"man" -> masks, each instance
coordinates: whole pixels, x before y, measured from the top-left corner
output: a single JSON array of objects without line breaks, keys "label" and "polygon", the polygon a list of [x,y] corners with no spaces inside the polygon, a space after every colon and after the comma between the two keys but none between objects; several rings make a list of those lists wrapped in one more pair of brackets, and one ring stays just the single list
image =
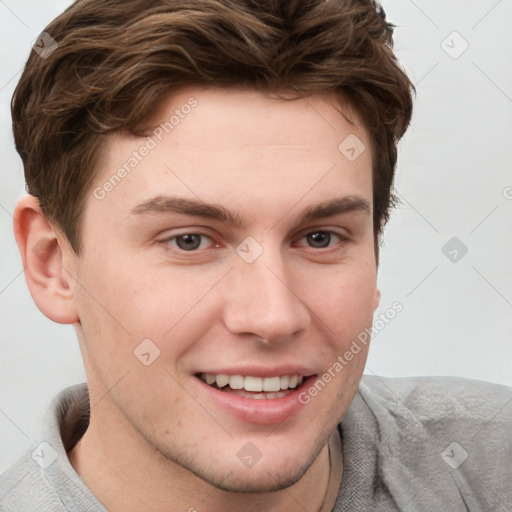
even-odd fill
[{"label": "man", "polygon": [[[87,384],[64,390],[51,405],[39,434],[25,455],[1,478],[1,510],[215,511],[504,510],[511,509],[511,391],[504,387],[458,379],[361,379],[368,350],[373,313],[380,300],[376,282],[379,238],[388,216],[398,141],[410,122],[412,86],[391,52],[392,28],[379,6],[367,0],[280,2],[79,0],[46,28],[41,40],[43,54],[33,51],[13,97],[13,124],[17,148],[23,160],[29,195],[20,200],[15,211],[15,232],[31,294],[40,310],[53,321],[75,326],[87,375]],[[485,440],[476,434],[486,426]]]}]

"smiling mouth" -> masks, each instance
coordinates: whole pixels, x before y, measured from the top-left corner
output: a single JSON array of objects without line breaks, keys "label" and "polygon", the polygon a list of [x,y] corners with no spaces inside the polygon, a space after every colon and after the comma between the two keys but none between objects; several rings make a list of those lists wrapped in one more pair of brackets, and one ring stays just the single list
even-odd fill
[{"label": "smiling mouth", "polygon": [[215,389],[246,398],[257,399],[274,399],[283,398],[299,388],[304,380],[304,376],[298,374],[269,377],[246,376],[238,375],[212,374],[201,373],[197,376],[204,382]]}]

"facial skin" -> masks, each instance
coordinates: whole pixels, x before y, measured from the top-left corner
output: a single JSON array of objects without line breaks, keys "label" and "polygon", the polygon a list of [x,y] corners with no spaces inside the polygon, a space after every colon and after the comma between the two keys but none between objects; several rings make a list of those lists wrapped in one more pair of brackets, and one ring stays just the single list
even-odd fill
[{"label": "facial skin", "polygon": [[[343,354],[361,331],[370,326],[378,300],[372,209],[370,138],[360,125],[352,125],[341,115],[334,95],[325,93],[294,101],[280,101],[252,91],[189,88],[164,100],[154,120],[157,125],[193,96],[198,105],[101,200],[92,195],[147,139],[118,135],[108,137],[94,184],[87,197],[81,230],[82,251],[77,257],[56,228],[50,229],[32,197],[21,200],[16,211],[17,237],[27,268],[27,282],[40,309],[53,320],[75,325],[84,360],[92,405],[90,427],[69,456],[75,468],[107,510],[235,510],[295,510],[298,502],[315,511],[322,502],[328,476],[327,440],[351,403],[366,361],[365,348],[307,405],[293,406],[287,418],[278,411],[244,418],[214,398],[223,391],[213,391],[196,376],[201,373],[243,375],[321,375]],[[164,210],[177,198],[220,207],[237,222]],[[305,212],[333,200],[354,206],[347,211],[300,221]],[[349,161],[337,148],[349,134],[355,134],[368,148],[354,161]],[[135,357],[134,350],[147,338],[161,353],[148,367]],[[262,456],[254,466],[247,468],[236,454],[250,442]],[[252,237],[249,252],[261,248],[263,253],[249,264],[235,250],[248,237]],[[48,239],[49,255],[46,262],[37,261],[29,250],[41,238]],[[201,242],[195,251],[179,249],[177,235],[200,234],[187,240]],[[250,400],[254,407],[262,407],[275,400]],[[355,122],[354,114],[343,110]]]}]

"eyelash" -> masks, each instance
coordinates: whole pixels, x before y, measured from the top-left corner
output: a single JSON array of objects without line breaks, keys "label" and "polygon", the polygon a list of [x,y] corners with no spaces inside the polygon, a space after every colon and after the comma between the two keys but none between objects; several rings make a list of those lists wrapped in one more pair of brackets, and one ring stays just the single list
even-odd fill
[{"label": "eyelash", "polygon": [[[338,239],[337,243],[325,247],[317,248],[305,245],[300,247],[306,247],[315,251],[315,252],[326,251],[336,246],[349,240],[347,236],[333,230],[327,229],[318,229],[305,232],[298,238],[299,241],[305,238],[309,235],[320,233],[329,235]],[[172,244],[174,249],[183,254],[190,253],[197,253],[201,250],[200,248],[194,249],[188,251],[180,248],[173,244],[178,238],[188,235],[198,236],[209,239],[213,242],[213,246],[202,250],[207,250],[215,247],[219,247],[220,244],[215,244],[210,236],[203,233],[195,232],[186,232],[164,239],[159,242],[168,248]]]}]

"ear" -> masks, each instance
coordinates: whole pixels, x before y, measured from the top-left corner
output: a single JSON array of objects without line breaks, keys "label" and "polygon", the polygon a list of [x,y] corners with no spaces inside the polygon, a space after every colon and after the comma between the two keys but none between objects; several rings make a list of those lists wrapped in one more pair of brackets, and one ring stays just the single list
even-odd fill
[{"label": "ear", "polygon": [[380,303],[381,298],[381,294],[380,290],[376,288],[375,292],[374,301],[374,311],[377,309]]},{"label": "ear", "polygon": [[26,281],[33,299],[43,314],[55,322],[65,324],[71,324],[79,321],[77,310],[74,303],[74,282],[69,274],[63,266],[63,250],[77,257],[62,234],[58,236],[42,212],[37,198],[28,195],[19,200],[14,210],[14,232],[16,240],[22,259]]}]

